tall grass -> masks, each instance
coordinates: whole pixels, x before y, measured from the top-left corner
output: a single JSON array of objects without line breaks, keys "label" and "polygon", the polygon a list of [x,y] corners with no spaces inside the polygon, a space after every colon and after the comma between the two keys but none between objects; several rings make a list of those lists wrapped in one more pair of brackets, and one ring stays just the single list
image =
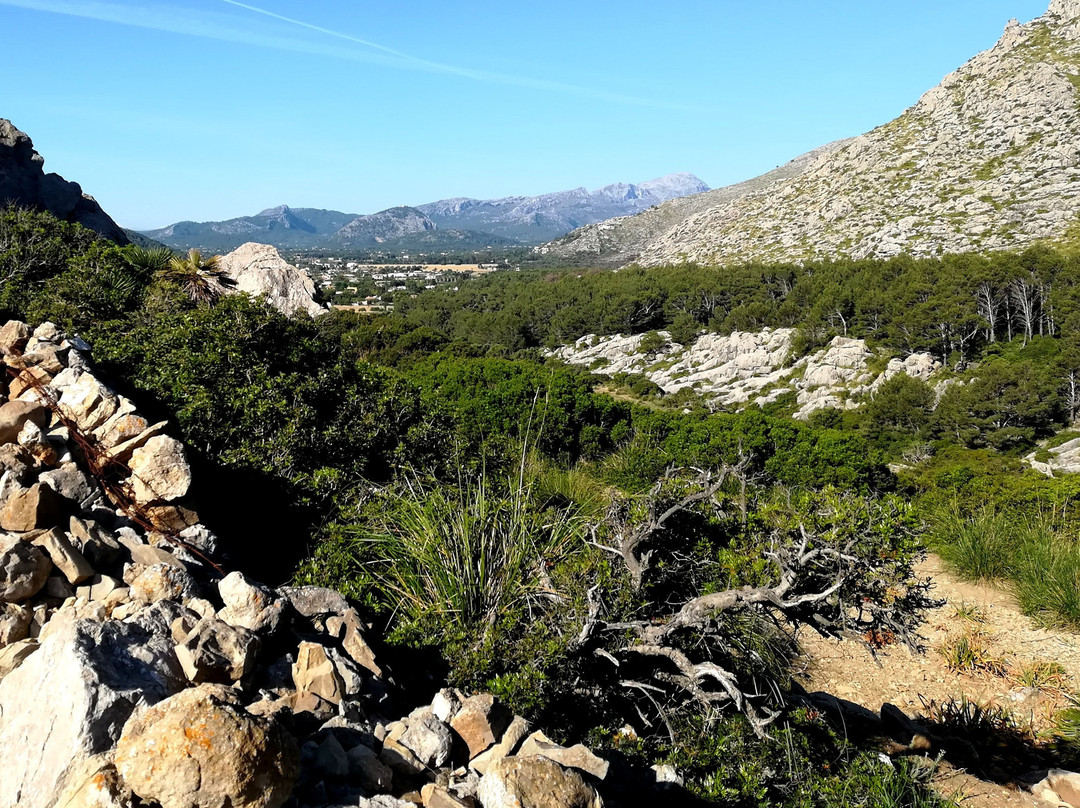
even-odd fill
[{"label": "tall grass", "polygon": [[1080,546],[1075,539],[1061,534],[1045,523],[1029,523],[1018,530],[1017,545],[1013,553],[1013,564],[1015,568],[1014,587],[1018,602],[1023,610],[1045,624],[1080,627]]},{"label": "tall grass", "polygon": [[554,596],[545,568],[581,547],[587,522],[573,512],[545,510],[535,507],[527,487],[511,481],[507,493],[493,492],[485,478],[455,489],[433,488],[413,484],[384,518],[384,529],[361,538],[378,557],[367,563],[367,569],[404,616],[413,620],[435,616],[467,628],[479,624],[493,625],[499,616]]},{"label": "tall grass", "polygon": [[983,508],[969,516],[963,514],[957,506],[939,510],[931,516],[928,538],[931,547],[955,570],[967,578],[981,582],[988,582],[1006,579],[1012,573],[1011,542],[1011,525],[1004,515],[991,508]]},{"label": "tall grass", "polygon": [[930,517],[929,544],[954,571],[966,578],[982,582],[1003,582],[1013,591],[1022,610],[1044,624],[1080,628],[1080,543],[1062,526],[1049,517],[1037,515],[1015,515],[988,508],[981,509],[971,516],[964,516],[956,505],[936,512]]}]

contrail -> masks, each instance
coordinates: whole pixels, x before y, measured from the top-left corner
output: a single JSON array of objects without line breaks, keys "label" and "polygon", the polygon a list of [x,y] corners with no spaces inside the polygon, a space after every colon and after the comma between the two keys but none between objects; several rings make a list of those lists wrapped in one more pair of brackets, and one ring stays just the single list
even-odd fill
[{"label": "contrail", "polygon": [[480,82],[506,85],[591,98],[617,104],[673,110],[699,112],[700,107],[626,95],[548,80],[466,68],[423,59],[387,46],[280,14],[236,0],[220,0],[223,3],[291,25],[361,46],[367,50],[340,47],[262,32],[255,32],[238,28],[238,18],[230,15],[199,13],[173,6],[155,3],[149,6],[138,6],[94,0],[0,0],[0,5],[65,15],[185,35],[346,60],[374,63],[401,69],[453,75]]}]

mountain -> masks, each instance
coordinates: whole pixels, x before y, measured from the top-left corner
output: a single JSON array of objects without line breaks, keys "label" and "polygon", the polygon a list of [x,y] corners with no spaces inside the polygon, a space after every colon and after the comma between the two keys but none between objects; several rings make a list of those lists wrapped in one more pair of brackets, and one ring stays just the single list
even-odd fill
[{"label": "mountain", "polygon": [[1011,20],[999,42],[952,73],[895,120],[868,133],[799,158],[788,177],[765,175],[727,199],[721,191],[662,205],[658,211],[586,228],[540,249],[548,255],[578,261],[656,265],[689,261],[720,264],[747,261],[793,261],[842,255],[858,258],[1022,248],[1037,242],[1071,240],[1080,234],[1077,206],[1080,201],[1080,0],[1054,0],[1045,15],[1023,26]]},{"label": "mountain", "polygon": [[520,196],[491,200],[460,198],[443,200],[417,207],[439,226],[490,233],[517,240],[521,243],[539,243],[564,234],[583,225],[618,216],[639,213],[668,200],[709,191],[708,186],[692,174],[680,173],[637,184],[617,183],[592,191],[582,188],[530,197]]},{"label": "mountain", "polygon": [[531,197],[522,196],[493,200],[461,198],[448,199],[414,207],[393,208],[370,215],[347,214],[337,211],[281,206],[256,214],[220,222],[180,222],[158,230],[142,231],[145,236],[179,249],[195,247],[218,252],[230,250],[252,240],[283,248],[408,248],[417,243],[428,249],[455,249],[502,245],[540,244],[583,225],[616,216],[637,213],[676,197],[706,191],[709,187],[691,174],[674,174],[639,184],[616,183],[591,192],[583,188]]},{"label": "mountain", "polygon": [[0,119],[0,205],[15,204],[48,211],[59,219],[80,224],[120,244],[128,244],[129,240],[125,233],[102,209],[94,198],[83,193],[79,184],[67,180],[55,173],[46,174],[43,169],[44,160],[34,147],[30,137],[18,129],[8,119]]},{"label": "mountain", "polygon": [[253,216],[241,217],[225,221],[200,223],[189,221],[180,222],[158,230],[142,231],[143,235],[177,249],[200,248],[216,252],[229,251],[251,241],[267,243],[277,247],[298,248],[325,246],[329,238],[358,217],[358,215],[329,210],[302,208],[295,209],[282,205],[261,212]]},{"label": "mountain", "polygon": [[375,214],[357,217],[337,231],[332,237],[334,242],[340,245],[353,247],[360,246],[366,247],[383,244],[394,239],[436,229],[436,224],[416,208],[403,206],[389,209]]}]

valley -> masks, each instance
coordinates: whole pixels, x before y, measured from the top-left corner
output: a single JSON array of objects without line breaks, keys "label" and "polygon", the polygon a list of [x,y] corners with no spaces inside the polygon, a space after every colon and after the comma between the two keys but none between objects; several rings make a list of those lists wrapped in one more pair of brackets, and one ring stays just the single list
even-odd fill
[{"label": "valley", "polygon": [[[46,170],[30,136],[0,119],[0,761],[0,808],[694,808],[1080,808],[1080,55],[1080,0],[1054,0],[1039,18],[1006,23],[1002,36],[882,127],[823,145],[756,178],[712,190],[693,174],[493,200],[456,197],[365,214],[283,205],[224,221],[186,221],[139,233],[123,230],[81,186]],[[588,136],[587,106],[632,106],[610,135],[613,154],[659,121],[673,153],[682,137],[677,87],[669,103],[446,65],[262,9],[231,3],[274,30],[334,39],[354,70],[416,73],[443,104],[443,82],[472,82],[503,99],[550,92],[568,109],[561,125],[541,118],[543,135]],[[451,154],[434,143],[373,156],[352,146],[312,157],[306,172],[332,162],[344,184]],[[217,32],[247,58],[269,40]],[[287,39],[289,59],[340,57]],[[273,79],[283,93],[308,83],[282,69]],[[393,94],[392,85],[368,84],[364,105]],[[344,109],[311,123],[316,144]],[[243,146],[270,149],[271,126]],[[489,144],[492,174],[507,157]]]}]

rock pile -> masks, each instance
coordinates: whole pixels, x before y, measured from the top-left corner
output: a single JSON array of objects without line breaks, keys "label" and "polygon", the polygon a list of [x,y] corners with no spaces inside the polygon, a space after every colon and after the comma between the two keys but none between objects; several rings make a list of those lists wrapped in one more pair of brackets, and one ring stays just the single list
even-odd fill
[{"label": "rock pile", "polygon": [[314,587],[268,588],[235,571],[225,575],[212,562],[218,542],[185,500],[192,476],[181,444],[139,415],[132,402],[95,378],[87,362],[88,346],[46,323],[34,330],[11,321],[0,329],[0,350],[10,378],[0,410],[0,761],[0,808],[134,808],[258,808],[335,806],[481,808],[601,806],[596,786],[607,777],[608,763],[582,746],[563,748],[512,714],[493,697],[444,690],[429,704],[395,721],[388,680],[368,641],[369,626],[338,592]]}]

